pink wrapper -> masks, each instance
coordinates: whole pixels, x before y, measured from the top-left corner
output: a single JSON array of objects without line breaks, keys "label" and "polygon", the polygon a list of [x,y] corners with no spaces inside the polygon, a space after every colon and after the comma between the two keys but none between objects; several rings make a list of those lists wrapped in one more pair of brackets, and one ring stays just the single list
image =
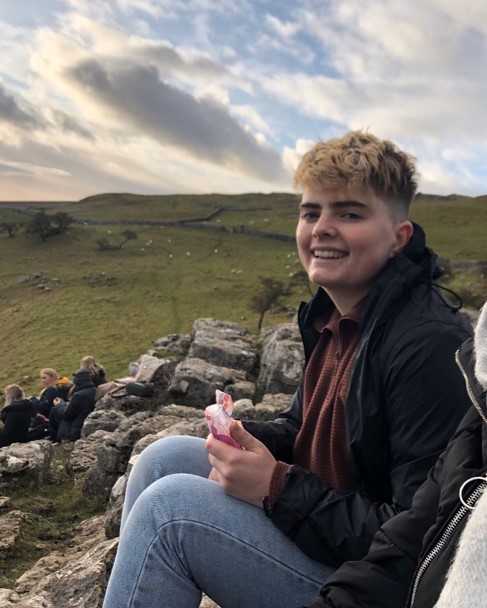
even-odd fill
[{"label": "pink wrapper", "polygon": [[234,447],[240,448],[241,446],[231,437],[230,428],[233,420],[232,415],[234,405],[230,395],[219,390],[216,390],[216,403],[206,407],[205,412],[205,417],[211,434],[218,439]]}]

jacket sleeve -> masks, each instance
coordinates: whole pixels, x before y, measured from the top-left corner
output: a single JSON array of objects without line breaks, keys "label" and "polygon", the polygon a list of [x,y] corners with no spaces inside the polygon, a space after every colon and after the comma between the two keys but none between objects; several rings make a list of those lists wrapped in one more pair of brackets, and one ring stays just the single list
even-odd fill
[{"label": "jacket sleeve", "polygon": [[67,404],[65,409],[63,413],[63,419],[67,421],[72,421],[78,416],[81,411],[83,403],[82,395],[81,397],[78,393],[74,393],[71,397],[69,402]]},{"label": "jacket sleeve", "polygon": [[302,422],[302,381],[294,396],[289,408],[280,413],[278,418],[274,421],[242,421],[245,429],[249,432],[266,446],[276,459],[284,462],[291,463],[292,461],[294,442]]},{"label": "jacket sleeve", "polygon": [[[373,460],[375,451],[385,451],[389,469],[381,472],[383,480],[381,491],[391,499],[374,500],[363,492],[339,493],[311,473],[296,465],[290,467],[284,487],[273,508],[271,518],[274,524],[293,540],[309,557],[335,567],[348,560],[361,559],[366,553],[377,530],[393,516],[410,507],[414,493],[424,480],[446,445],[469,406],[469,402],[463,379],[455,362],[454,354],[460,340],[458,331],[434,331],[440,327],[428,325],[416,331],[411,330],[389,350],[382,353],[383,360],[379,360],[381,371],[381,386],[360,385],[359,390],[372,392],[366,399],[377,400],[376,415],[367,420],[357,417],[362,425],[370,425],[361,432],[371,437],[362,442],[372,448],[369,453],[361,454],[361,462],[370,469],[364,473],[370,478],[374,476]],[[354,396],[350,395],[349,408],[354,406]]]},{"label": "jacket sleeve", "polygon": [[58,395],[58,390],[54,387],[48,387],[42,393],[38,403],[38,412],[45,416],[49,416],[50,411],[53,405],[53,401]]},{"label": "jacket sleeve", "polygon": [[415,494],[412,506],[409,510],[401,513],[386,523],[376,534],[366,557],[359,561],[350,561],[345,563],[332,575],[327,580],[320,591],[320,595],[304,608],[403,608],[406,604],[412,582],[423,548],[423,539],[430,528],[434,525],[439,505],[444,466],[444,458],[440,457],[436,465],[430,472],[427,479]]}]

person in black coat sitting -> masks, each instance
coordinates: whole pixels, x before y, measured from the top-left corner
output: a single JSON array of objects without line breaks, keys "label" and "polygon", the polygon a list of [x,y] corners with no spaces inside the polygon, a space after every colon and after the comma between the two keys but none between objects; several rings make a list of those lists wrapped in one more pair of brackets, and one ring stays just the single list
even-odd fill
[{"label": "person in black coat sitting", "polygon": [[73,379],[74,384],[70,392],[70,400],[67,402],[60,398],[56,398],[49,418],[50,430],[50,437],[52,441],[75,441],[80,438],[83,424],[87,416],[94,410],[96,389],[88,369],[80,369],[74,374]]},{"label": "person in black coat sitting", "polygon": [[5,406],[1,412],[0,417],[4,425],[0,432],[0,447],[4,447],[17,442],[28,442],[28,431],[31,419],[32,411],[32,403],[25,397],[23,389],[18,384],[13,384],[5,387]]},{"label": "person in black coat sitting", "polygon": [[96,388],[97,387],[107,382],[106,374],[104,369],[102,365],[96,361],[95,357],[88,355],[81,359],[80,364],[80,369],[87,369],[90,371],[92,380]]}]

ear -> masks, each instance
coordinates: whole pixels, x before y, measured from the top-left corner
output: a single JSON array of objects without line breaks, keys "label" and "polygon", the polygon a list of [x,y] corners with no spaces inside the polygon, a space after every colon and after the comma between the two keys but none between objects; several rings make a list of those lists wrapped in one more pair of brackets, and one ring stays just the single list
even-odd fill
[{"label": "ear", "polygon": [[411,238],[414,230],[413,226],[411,222],[407,220],[398,223],[395,229],[396,239],[394,244],[391,249],[390,257],[393,257],[400,253],[406,246]]}]

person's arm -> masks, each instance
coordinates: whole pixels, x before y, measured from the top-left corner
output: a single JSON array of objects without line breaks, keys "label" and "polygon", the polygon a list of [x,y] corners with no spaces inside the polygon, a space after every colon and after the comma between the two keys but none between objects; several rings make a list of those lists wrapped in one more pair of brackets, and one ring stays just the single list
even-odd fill
[{"label": "person's arm", "polygon": [[42,393],[39,400],[37,407],[37,411],[44,416],[48,417],[53,404],[54,399],[58,396],[58,390],[54,387],[50,386],[45,389]]},{"label": "person's arm", "polygon": [[6,446],[10,444],[12,434],[14,431],[14,417],[9,414],[9,410],[8,406],[3,408],[1,414],[1,418],[3,425],[0,431],[0,447]]},{"label": "person's arm", "polygon": [[455,362],[454,354],[459,342],[458,331],[446,331],[442,324],[429,324],[408,333],[390,349],[382,353],[381,368],[384,374],[382,392],[377,398],[385,409],[386,429],[377,429],[377,433],[387,434],[380,442],[386,442],[390,456],[389,488],[384,488],[384,493],[390,490],[391,502],[374,501],[360,492],[340,494],[311,473],[296,465],[290,467],[282,490],[273,506],[271,520],[310,557],[335,567],[348,560],[363,558],[378,528],[399,512],[409,508],[415,491],[424,480],[470,405],[463,378]]}]

